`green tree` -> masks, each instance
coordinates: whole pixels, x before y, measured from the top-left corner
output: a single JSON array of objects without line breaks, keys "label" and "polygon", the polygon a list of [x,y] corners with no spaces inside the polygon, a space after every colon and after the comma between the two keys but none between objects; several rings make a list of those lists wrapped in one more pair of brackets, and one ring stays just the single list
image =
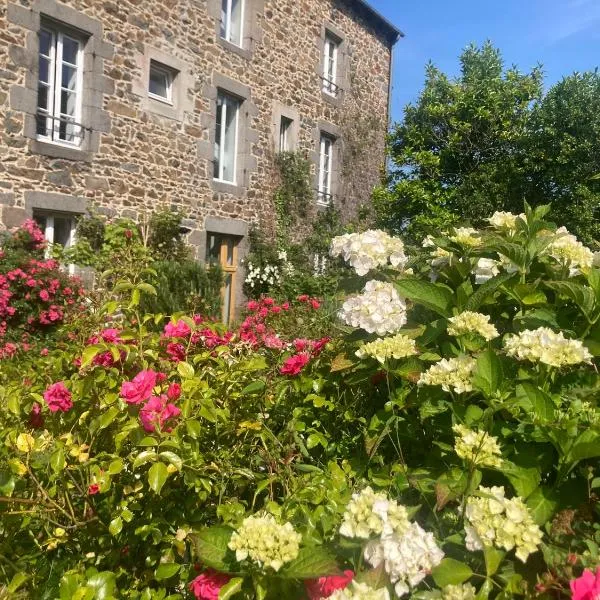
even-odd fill
[{"label": "green tree", "polygon": [[432,231],[439,231],[458,221],[467,220],[476,223],[495,210],[503,209],[520,211],[530,184],[531,161],[527,150],[531,141],[532,112],[542,96],[543,76],[540,66],[527,73],[521,73],[515,66],[506,70],[499,50],[487,43],[481,47],[470,46],[460,55],[461,71],[457,78],[451,79],[432,64],[427,64],[425,86],[417,102],[406,107],[404,121],[396,126],[390,136],[389,145],[393,167],[388,186],[375,192],[375,202],[382,224],[415,240]]},{"label": "green tree", "polygon": [[531,158],[532,174],[530,179],[532,186],[530,197],[536,204],[552,202],[552,215],[557,222],[562,222],[587,244],[600,238],[600,74],[596,71],[583,73],[574,73],[553,86],[533,111],[532,120]]}]

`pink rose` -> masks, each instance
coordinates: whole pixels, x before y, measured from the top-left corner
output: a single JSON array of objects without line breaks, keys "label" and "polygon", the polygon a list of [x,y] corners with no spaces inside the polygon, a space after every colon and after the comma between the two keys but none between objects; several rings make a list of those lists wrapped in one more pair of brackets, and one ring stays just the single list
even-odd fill
[{"label": "pink rose", "polygon": [[308,363],[310,360],[310,355],[304,352],[297,354],[287,358],[280,370],[281,375],[286,375],[295,376],[299,374]]},{"label": "pink rose", "polygon": [[60,411],[65,412],[69,411],[73,406],[71,393],[65,386],[63,382],[58,382],[53,384],[44,392],[43,396],[51,412],[56,412]]},{"label": "pink rose", "polygon": [[168,426],[167,422],[175,418],[181,414],[180,409],[168,402],[167,396],[163,395],[159,397],[151,397],[141,409],[139,415],[144,430],[150,433],[155,432],[157,428],[161,431],[170,432],[172,428]]},{"label": "pink rose", "polygon": [[100,489],[99,485],[96,483],[89,485],[88,490],[88,494],[91,495],[95,495],[99,493]]},{"label": "pink rose", "polygon": [[145,370],[147,371],[142,371],[130,382],[123,382],[120,391],[121,396],[128,404],[139,404],[146,400],[152,395],[152,391],[156,384],[157,378],[157,373],[151,370]]},{"label": "pink rose", "polygon": [[39,295],[40,299],[47,302],[50,298],[50,296],[47,290],[41,290],[39,293]]},{"label": "pink rose", "polygon": [[197,600],[218,600],[220,589],[230,581],[231,577],[225,574],[220,573],[210,569],[205,572],[196,578],[189,584],[189,588]]},{"label": "pink rose", "polygon": [[247,304],[247,309],[250,311],[254,311],[258,310],[259,306],[260,306],[259,303],[254,300],[250,300]]},{"label": "pink rose", "polygon": [[600,565],[597,569],[595,574],[586,568],[580,578],[570,581],[570,586],[572,594],[572,600],[598,600],[600,597]]},{"label": "pink rose", "polygon": [[191,328],[184,320],[180,320],[176,323],[169,322],[164,329],[164,336],[168,338],[187,338],[191,332]]},{"label": "pink rose", "polygon": [[345,570],[343,575],[333,576],[328,576],[305,581],[305,586],[307,594],[311,600],[318,600],[329,597],[337,590],[345,589],[354,578],[354,572],[351,570]]},{"label": "pink rose", "polygon": [[174,401],[178,400],[181,395],[181,385],[177,383],[172,383],[169,387],[167,391],[167,396],[169,400]]},{"label": "pink rose", "polygon": [[174,362],[178,362],[186,360],[186,349],[183,344],[172,342],[167,344],[166,352],[170,358]]},{"label": "pink rose", "polygon": [[123,341],[120,337],[120,330],[112,328],[104,329],[100,334],[100,336],[104,342],[109,343],[120,343]]}]

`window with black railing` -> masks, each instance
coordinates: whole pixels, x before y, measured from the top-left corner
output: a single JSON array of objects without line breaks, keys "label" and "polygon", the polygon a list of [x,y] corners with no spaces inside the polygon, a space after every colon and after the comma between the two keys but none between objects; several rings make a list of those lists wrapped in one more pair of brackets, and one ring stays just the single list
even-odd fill
[{"label": "window with black railing", "polygon": [[328,206],[333,202],[332,186],[333,160],[333,151],[335,140],[330,136],[326,134],[321,134],[320,144],[318,178],[317,199],[317,203],[321,205]]},{"label": "window with black railing", "polygon": [[339,40],[327,32],[325,38],[323,68],[322,83],[322,91],[332,96],[337,97],[340,91],[338,83]]},{"label": "window with black railing", "polygon": [[83,70],[83,42],[70,33],[63,31],[59,28],[44,25],[39,34],[39,65],[36,130],[39,139],[76,146],[81,146],[85,130],[81,123],[82,107]]}]

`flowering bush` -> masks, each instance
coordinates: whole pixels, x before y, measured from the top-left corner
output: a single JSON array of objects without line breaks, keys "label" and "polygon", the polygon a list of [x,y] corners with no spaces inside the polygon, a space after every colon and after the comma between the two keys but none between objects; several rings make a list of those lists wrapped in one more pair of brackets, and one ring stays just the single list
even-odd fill
[{"label": "flowering bush", "polygon": [[45,354],[6,360],[0,372],[0,506],[2,521],[0,585],[27,598],[228,599],[419,599],[594,598],[598,590],[600,413],[596,364],[600,349],[600,270],[581,260],[582,251],[559,255],[550,246],[565,234],[544,220],[544,209],[528,210],[521,216],[495,215],[486,230],[457,230],[426,242],[431,252],[425,263],[375,260],[363,295],[341,310],[342,322],[331,328],[320,300],[306,296],[280,303],[268,297],[250,302],[242,326],[231,330],[199,315],[144,315],[139,302],[154,289],[141,280],[117,283],[121,296],[69,327],[70,339],[50,347]]},{"label": "flowering bush", "polygon": [[0,359],[13,356],[20,351],[29,352],[33,342],[54,332],[57,326],[62,324],[69,315],[76,313],[81,306],[81,300],[84,293],[78,280],[70,277],[59,269],[59,264],[55,260],[43,258],[46,242],[42,232],[33,220],[28,220],[3,240],[0,247]]}]

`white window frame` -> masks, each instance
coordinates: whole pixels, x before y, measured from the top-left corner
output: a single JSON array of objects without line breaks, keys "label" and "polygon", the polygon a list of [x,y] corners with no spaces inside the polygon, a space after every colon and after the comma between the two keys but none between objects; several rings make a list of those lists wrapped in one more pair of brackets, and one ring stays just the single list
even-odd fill
[{"label": "white window frame", "polygon": [[292,151],[291,144],[291,132],[293,125],[293,120],[287,117],[283,116],[280,119],[279,144],[279,153]]},{"label": "white window frame", "polygon": [[[76,242],[77,215],[63,213],[41,212],[40,211],[39,216],[45,218],[44,236],[48,244],[46,251],[46,257],[50,259],[51,253],[51,245],[54,244],[55,222],[56,217],[68,219],[71,221],[70,235],[69,238],[68,243],[64,248],[71,248]],[[75,265],[70,264],[67,265],[68,271],[72,275],[75,271]]]},{"label": "white window frame", "polygon": [[[173,87],[175,76],[175,72],[171,69],[151,59],[148,74],[148,96],[153,99],[173,106]],[[158,72],[166,76],[166,96],[163,96],[150,92],[150,83],[152,71]]]},{"label": "white window frame", "polygon": [[[222,0],[222,12],[221,21],[222,39],[238,47],[243,47],[244,33],[245,5],[245,0],[236,0],[241,3],[240,10],[239,37],[239,43],[232,40],[233,22],[232,16],[233,14],[233,4],[235,0]],[[223,8],[224,3],[226,8]]]},{"label": "white window frame", "polygon": [[[48,88],[48,101],[52,105],[47,109],[42,109],[37,105],[38,116],[42,118],[46,114],[46,131],[50,131],[49,135],[37,134],[37,139],[58,145],[70,147],[78,147],[82,146],[84,129],[81,124],[83,101],[83,66],[84,40],[64,31],[59,27],[52,28],[44,24],[40,29],[51,36],[50,55],[42,55],[38,51],[38,62],[40,55],[49,60],[48,82],[43,82],[38,78],[38,84]],[[75,141],[59,139],[62,115],[61,111],[62,69],[63,64],[76,69],[76,85],[74,90],[67,90],[76,96],[75,116],[65,115],[65,121],[74,123],[74,134],[79,128],[79,136],[75,135]],[[65,38],[78,43],[77,64],[69,63],[63,60],[63,47]]]},{"label": "white window frame", "polygon": [[318,176],[318,185],[317,204],[324,206],[330,206],[333,200],[332,187],[332,177],[335,139],[328,134],[322,133],[320,139],[319,163]]},{"label": "white window frame", "polygon": [[[219,97],[236,101],[236,110],[234,126],[233,169],[232,180],[224,179],[225,149],[226,129],[227,119],[228,103],[224,101],[221,105],[222,115],[221,113],[219,154],[216,158],[218,160],[219,168],[218,176],[214,177],[215,181],[228,184],[237,185],[237,169],[238,153],[239,131],[240,110],[242,101],[237,97],[219,89],[216,107],[217,111],[220,109],[219,104]],[[215,145],[217,143],[215,138]]]},{"label": "white window frame", "polygon": [[340,41],[330,33],[326,31],[324,49],[322,84],[322,91],[327,94],[333,97],[337,97],[340,90],[338,83],[338,71],[339,53]]}]

